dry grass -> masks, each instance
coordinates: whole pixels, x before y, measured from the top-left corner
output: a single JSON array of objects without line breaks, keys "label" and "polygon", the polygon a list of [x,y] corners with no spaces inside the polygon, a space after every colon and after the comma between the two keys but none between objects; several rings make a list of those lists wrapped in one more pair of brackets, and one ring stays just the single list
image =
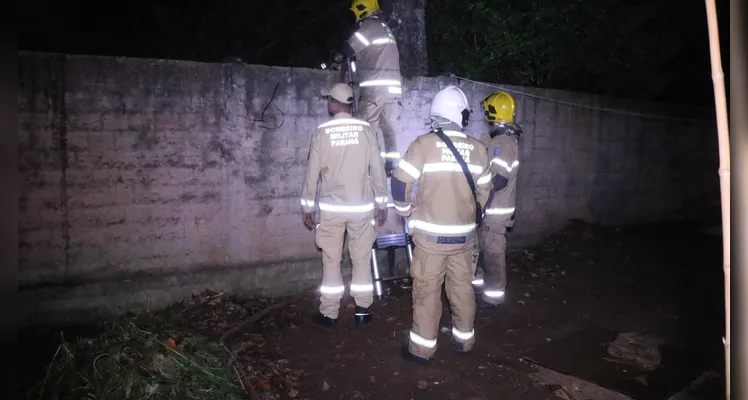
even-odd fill
[{"label": "dry grass", "polygon": [[63,339],[47,368],[46,375],[28,394],[28,399],[196,399],[243,399],[242,386],[229,361],[228,356],[218,343],[211,342],[199,336],[187,334],[173,334],[165,337],[140,328],[149,324],[138,319],[121,318],[107,326],[107,331],[95,338],[77,340],[74,344]]}]

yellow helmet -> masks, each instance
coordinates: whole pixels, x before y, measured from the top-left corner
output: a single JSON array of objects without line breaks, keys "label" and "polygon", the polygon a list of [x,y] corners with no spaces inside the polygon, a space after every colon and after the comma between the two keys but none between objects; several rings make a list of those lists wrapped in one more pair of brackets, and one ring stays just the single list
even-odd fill
[{"label": "yellow helmet", "polygon": [[351,11],[355,14],[356,22],[375,12],[381,10],[377,0],[353,0],[351,6]]},{"label": "yellow helmet", "polygon": [[501,91],[492,93],[485,99],[481,103],[484,109],[486,120],[491,122],[504,123],[515,123],[516,102],[512,96],[505,92]]}]

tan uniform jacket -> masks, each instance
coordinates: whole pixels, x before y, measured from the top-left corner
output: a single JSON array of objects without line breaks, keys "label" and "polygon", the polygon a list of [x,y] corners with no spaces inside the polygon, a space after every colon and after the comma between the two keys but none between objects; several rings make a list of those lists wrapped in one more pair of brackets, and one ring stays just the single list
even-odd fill
[{"label": "tan uniform jacket", "polygon": [[[418,245],[418,235],[431,238],[430,243],[449,245],[449,236],[459,236],[474,235],[476,229],[475,212],[475,201],[465,175],[449,149],[435,133],[428,133],[418,137],[410,146],[394,172],[394,178],[404,183],[404,197],[396,192],[394,180],[392,192],[396,210],[402,217],[410,217],[408,225]],[[445,130],[444,133],[451,139],[470,169],[475,183],[480,204],[484,205],[489,195],[491,184],[491,174],[485,145],[478,140],[461,132]],[[418,198],[411,203],[413,184],[418,181]],[[459,247],[456,241],[454,246]]]},{"label": "tan uniform jacket", "polygon": [[395,38],[388,26],[381,20],[373,18],[367,18],[361,22],[357,31],[345,43],[343,53],[349,57],[356,56],[356,69],[359,75],[359,87],[388,93],[398,97],[402,93],[399,55]]},{"label": "tan uniform jacket", "polygon": [[481,137],[481,141],[486,145],[491,162],[491,171],[493,176],[500,175],[509,180],[503,189],[497,191],[491,196],[490,203],[486,205],[485,218],[487,223],[502,222],[508,222],[515,211],[516,203],[516,190],[519,162],[519,153],[517,139],[514,135],[499,134],[492,138],[488,132]]},{"label": "tan uniform jacket", "polygon": [[315,199],[318,179],[321,174],[321,188],[318,204],[321,211],[349,214],[355,214],[373,211],[375,207],[386,208],[386,177],[378,143],[375,133],[366,121],[354,118],[348,113],[339,113],[331,120],[318,126],[312,138],[308,162],[307,173],[302,187],[301,200],[302,209],[305,213],[314,211]]}]

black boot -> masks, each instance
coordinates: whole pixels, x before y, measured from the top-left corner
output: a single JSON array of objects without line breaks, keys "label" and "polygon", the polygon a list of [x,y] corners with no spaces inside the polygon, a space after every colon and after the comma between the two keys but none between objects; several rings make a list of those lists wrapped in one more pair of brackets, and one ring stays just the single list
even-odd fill
[{"label": "black boot", "polygon": [[385,172],[387,177],[391,177],[394,170],[393,162],[390,160],[386,160],[384,164]]},{"label": "black boot", "polygon": [[338,319],[328,318],[330,317],[325,316],[320,313],[318,313],[312,317],[312,322],[321,326],[328,328],[333,328],[337,327],[338,323]]},{"label": "black boot", "polygon": [[404,360],[417,364],[421,366],[430,366],[432,359],[423,358],[415,355],[408,350],[408,344],[405,344],[401,349],[401,355]]},{"label": "black boot", "polygon": [[467,355],[471,354],[471,351],[465,351],[464,347],[465,343],[454,340],[452,340],[451,344],[453,348],[457,353]]},{"label": "black boot", "polygon": [[366,327],[372,324],[373,317],[368,308],[364,308],[362,307],[356,306],[354,319],[357,327]]}]

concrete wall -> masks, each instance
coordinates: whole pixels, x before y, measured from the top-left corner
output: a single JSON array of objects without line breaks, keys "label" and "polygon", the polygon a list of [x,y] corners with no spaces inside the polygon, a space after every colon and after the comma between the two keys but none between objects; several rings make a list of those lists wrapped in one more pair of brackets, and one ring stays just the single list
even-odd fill
[{"label": "concrete wall", "polygon": [[[321,87],[333,79],[332,72],[260,66],[30,53],[20,54],[19,133],[19,170],[23,180],[19,202],[19,290],[22,301],[22,324],[50,318],[86,317],[101,312],[120,312],[131,308],[158,307],[201,289],[279,293],[314,284],[320,273],[319,256],[311,233],[302,226],[298,197],[312,129],[326,119],[325,102],[317,96]],[[582,94],[509,87],[532,95],[518,97],[518,119],[526,133],[522,158],[515,244],[530,243],[562,227],[570,217],[603,223],[633,223],[678,218],[709,219],[719,215],[715,124],[640,117],[565,105],[569,101],[599,108],[700,117],[692,111],[640,105]],[[455,81],[448,78],[419,78],[406,82],[400,146],[403,153],[414,136],[425,132],[429,101],[437,90]],[[476,112],[467,131],[478,136],[484,128],[478,103],[492,89],[483,85],[463,84]],[[544,96],[562,101],[543,100],[533,96]]]}]

